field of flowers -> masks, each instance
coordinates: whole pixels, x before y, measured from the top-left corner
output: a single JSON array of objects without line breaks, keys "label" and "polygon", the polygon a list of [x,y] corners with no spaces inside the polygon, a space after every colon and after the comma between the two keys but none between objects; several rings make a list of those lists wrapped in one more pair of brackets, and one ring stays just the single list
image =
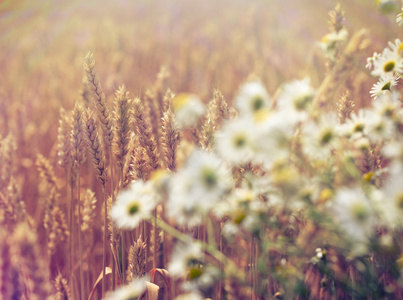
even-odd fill
[{"label": "field of flowers", "polygon": [[0,299],[112,300],[301,299],[403,299],[403,36],[403,3],[398,0],[317,0],[247,1],[125,0],[53,1],[3,0],[0,7]]}]

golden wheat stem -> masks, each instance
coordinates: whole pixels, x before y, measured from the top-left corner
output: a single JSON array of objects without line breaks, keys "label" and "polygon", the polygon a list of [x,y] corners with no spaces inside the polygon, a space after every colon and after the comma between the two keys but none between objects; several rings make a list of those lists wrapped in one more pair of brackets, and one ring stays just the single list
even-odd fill
[{"label": "golden wheat stem", "polygon": [[81,214],[80,193],[80,172],[78,169],[77,176],[77,188],[78,214],[78,230],[79,248],[79,252],[80,272],[80,281],[81,299],[85,299],[84,296],[85,292],[84,289],[84,281],[82,265],[83,265],[82,245],[81,232]]},{"label": "golden wheat stem", "polygon": [[[104,226],[103,245],[103,261],[102,280],[102,298],[104,298],[105,294],[105,281],[106,257],[106,253],[107,233],[107,198],[105,188],[105,184],[103,184],[102,189],[103,189],[104,203]],[[113,277],[114,279],[114,273],[112,273]]]},{"label": "golden wheat stem", "polygon": [[[69,278],[70,290],[74,292],[73,283],[73,272],[72,268],[73,260],[73,231],[74,233],[73,226],[73,220],[74,216],[73,212],[74,208],[74,188],[73,184],[71,184],[70,188],[70,192],[71,198],[70,205],[69,232],[70,230],[69,243],[69,251],[70,255],[69,262]],[[73,293],[73,297],[74,299],[74,295]]]},{"label": "golden wheat stem", "polygon": [[[125,249],[125,233],[122,229],[121,241],[122,239],[122,278],[123,286],[126,282],[126,275],[125,277],[126,272],[126,268]],[[124,178],[124,166],[122,163],[121,168],[121,187],[123,190]]]},{"label": "golden wheat stem", "polygon": [[[113,176],[113,157],[112,153],[113,153],[112,147],[112,143],[110,146],[109,153],[110,162],[111,176],[111,191],[112,205],[114,202],[114,186],[113,181],[114,183]],[[114,261],[113,254],[112,255],[112,289],[115,290],[116,282],[115,278],[116,270],[116,263],[118,263]],[[114,252],[116,250],[115,233],[114,227],[112,224],[112,240]]]},{"label": "golden wheat stem", "polygon": [[154,225],[153,243],[154,247],[153,252],[153,268],[157,268],[157,233],[158,235],[157,226],[157,209],[155,209],[154,212],[154,222],[153,227]]}]

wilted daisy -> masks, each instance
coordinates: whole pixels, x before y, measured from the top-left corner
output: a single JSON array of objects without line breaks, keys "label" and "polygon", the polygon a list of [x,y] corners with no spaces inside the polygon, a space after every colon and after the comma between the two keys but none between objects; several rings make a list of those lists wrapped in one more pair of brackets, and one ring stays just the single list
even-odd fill
[{"label": "wilted daisy", "polygon": [[111,213],[112,218],[119,227],[131,229],[136,228],[141,220],[149,217],[151,212],[155,207],[159,196],[155,192],[153,187],[149,182],[137,181],[130,184],[129,188],[123,191],[118,195],[116,203],[112,206]]},{"label": "wilted daisy", "polygon": [[241,86],[240,90],[235,100],[235,106],[239,111],[241,115],[250,115],[255,113],[261,110],[268,109],[270,105],[270,98],[265,88],[260,81],[255,81],[253,82],[248,82]]},{"label": "wilted daisy", "polygon": [[378,97],[387,93],[391,91],[390,89],[397,84],[398,77],[394,75],[384,75],[380,77],[378,82],[374,84],[370,92],[372,98],[373,96],[375,101]]},{"label": "wilted daisy", "polygon": [[189,241],[185,243],[178,243],[175,247],[171,258],[168,264],[167,269],[171,276],[175,277],[186,276],[190,276],[191,278],[198,273],[199,275],[199,266],[203,258],[203,253],[199,244]]},{"label": "wilted daisy", "polygon": [[184,93],[176,95],[173,99],[171,104],[176,118],[177,125],[181,128],[185,128],[195,126],[202,115],[203,116],[205,114],[206,110],[205,106],[197,96],[193,94],[187,94]]},{"label": "wilted daisy", "polygon": [[146,278],[142,277],[144,278],[134,280],[130,283],[129,284],[116,289],[116,290],[109,292],[104,299],[107,300],[128,300],[137,299],[145,292],[146,288]]},{"label": "wilted daisy", "polygon": [[256,138],[256,132],[253,121],[249,118],[240,118],[242,119],[233,120],[226,122],[223,126],[221,130],[216,133],[216,137],[215,139],[218,152],[223,159],[236,164],[245,163],[251,161],[254,155],[254,145]]},{"label": "wilted daisy", "polygon": [[288,111],[289,114],[295,114],[295,117],[305,119],[309,107],[315,95],[315,90],[311,87],[309,78],[305,78],[301,80],[295,80],[289,83],[284,85],[282,91],[277,100],[278,109],[281,111]]}]

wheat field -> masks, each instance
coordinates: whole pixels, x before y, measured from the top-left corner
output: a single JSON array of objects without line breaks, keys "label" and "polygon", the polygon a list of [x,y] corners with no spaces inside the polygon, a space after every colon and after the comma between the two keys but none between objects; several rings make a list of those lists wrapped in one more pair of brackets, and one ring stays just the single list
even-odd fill
[{"label": "wheat field", "polygon": [[272,0],[194,1],[178,0],[54,1],[2,0],[0,8],[0,299],[58,299],[161,300],[248,299],[403,299],[403,113],[402,100],[403,46],[402,37],[403,3],[398,0]]}]

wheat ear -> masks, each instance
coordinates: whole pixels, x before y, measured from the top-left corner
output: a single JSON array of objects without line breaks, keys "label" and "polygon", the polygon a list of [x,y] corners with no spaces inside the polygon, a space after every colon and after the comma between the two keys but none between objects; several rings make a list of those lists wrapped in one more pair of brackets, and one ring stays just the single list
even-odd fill
[{"label": "wheat ear", "polygon": [[[106,235],[107,213],[107,209],[106,184],[107,179],[106,175],[105,158],[102,148],[99,141],[95,120],[91,111],[87,108],[86,115],[86,134],[88,146],[92,161],[95,168],[98,180],[102,183],[102,186],[104,198],[104,225],[103,248],[103,278],[105,278],[106,258],[106,249],[107,239]],[[102,280],[102,297],[104,297],[105,291],[105,280]]]},{"label": "wheat ear", "polygon": [[14,173],[14,164],[16,160],[15,156],[16,150],[16,142],[14,136],[10,134],[0,142],[0,179],[2,182],[1,186],[6,187]]},{"label": "wheat ear", "polygon": [[74,109],[73,114],[72,142],[72,150],[73,168],[77,175],[77,190],[78,212],[78,233],[79,249],[80,271],[80,282],[81,298],[84,299],[84,283],[82,266],[83,264],[82,259],[82,254],[81,227],[81,215],[80,192],[80,165],[86,160],[84,146],[85,148],[84,135],[84,124],[83,107],[77,102]]},{"label": "wheat ear", "polygon": [[[116,126],[115,127],[116,136],[115,143],[115,153],[117,160],[117,164],[120,169],[120,177],[121,181],[120,185],[123,189],[124,181],[124,166],[126,157],[129,151],[130,131],[131,119],[129,98],[129,94],[126,90],[125,86],[123,84],[115,94],[115,108],[114,113]],[[126,268],[125,241],[124,231],[121,236],[122,246],[122,267],[124,271]],[[123,274],[122,279],[124,285],[126,279]]]},{"label": "wheat ear", "polygon": [[[112,154],[113,132],[113,126],[112,121],[109,110],[106,104],[105,96],[102,90],[101,85],[97,77],[95,67],[95,61],[92,53],[90,51],[85,58],[85,62],[84,65],[88,83],[93,93],[93,97],[98,113],[98,117],[100,121],[102,129],[105,142],[109,148],[109,158],[111,177],[110,184],[111,182],[111,192],[112,202],[114,202],[114,187],[113,164]],[[112,289],[115,289],[115,284],[116,264],[112,262]],[[114,236],[114,227],[112,227],[112,236]],[[113,248],[116,249],[116,244],[113,244]]]},{"label": "wheat ear", "polygon": [[154,171],[160,167],[158,150],[157,147],[157,141],[153,133],[152,129],[148,123],[143,104],[139,98],[136,98],[133,102],[133,114],[135,126],[139,137],[140,144],[146,151],[147,155],[149,158],[149,163]]},{"label": "wheat ear", "polygon": [[173,172],[175,171],[176,167],[176,152],[179,142],[179,131],[175,123],[175,118],[173,113],[170,109],[165,112],[162,121],[162,145],[164,150],[164,154],[165,164],[166,168]]},{"label": "wheat ear", "polygon": [[341,124],[345,122],[350,116],[353,111],[355,104],[353,100],[349,99],[349,94],[347,91],[339,100],[337,104],[338,112],[338,122]]},{"label": "wheat ear", "polygon": [[95,64],[93,53],[89,52],[85,58],[84,66],[87,78],[88,85],[92,91],[92,95],[97,109],[98,115],[104,135],[105,142],[108,146],[112,146],[113,136],[113,126],[112,121],[110,116],[110,112],[106,104],[105,96],[102,90],[101,85],[96,73]]},{"label": "wheat ear", "polygon": [[70,300],[71,298],[71,291],[67,283],[67,281],[60,273],[56,276],[54,284],[56,289],[56,291],[55,300]]},{"label": "wheat ear", "polygon": [[126,90],[125,86],[123,85],[116,91],[115,96],[114,110],[115,124],[115,153],[117,161],[117,165],[123,170],[124,165],[126,156],[128,154],[129,150],[130,132],[131,122],[129,93]]},{"label": "wheat ear", "polygon": [[214,143],[213,139],[214,133],[217,129],[222,119],[229,119],[229,107],[222,94],[219,90],[215,90],[213,94],[213,99],[209,102],[206,120],[202,126],[201,133],[200,146],[205,149],[211,149]]},{"label": "wheat ear", "polygon": [[129,282],[134,279],[143,277],[145,275],[146,265],[145,255],[146,245],[142,240],[140,235],[137,241],[138,242],[134,242],[129,251],[129,261],[127,275],[127,281]]}]

